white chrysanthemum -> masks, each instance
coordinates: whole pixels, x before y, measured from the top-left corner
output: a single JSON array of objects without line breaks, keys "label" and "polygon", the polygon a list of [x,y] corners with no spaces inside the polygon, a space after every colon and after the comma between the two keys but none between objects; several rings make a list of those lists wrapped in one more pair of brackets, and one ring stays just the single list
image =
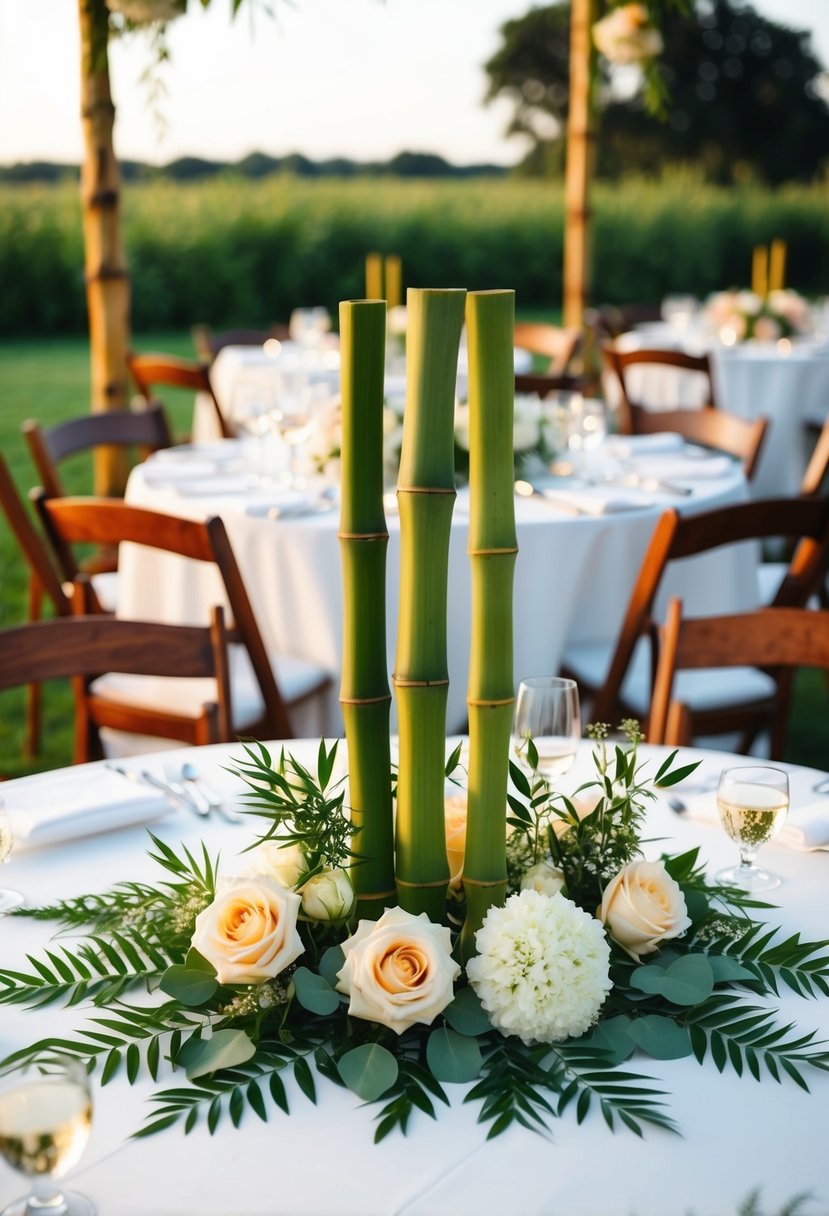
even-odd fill
[{"label": "white chrysanthemum", "polygon": [[505,1034],[515,1034],[528,1044],[536,1042],[555,1042],[584,1033],[595,1021],[611,984],[609,973],[610,950],[601,923],[561,895],[547,896],[528,889],[509,897],[503,907],[491,907],[475,937],[478,953],[467,965],[467,976],[495,1026]]}]

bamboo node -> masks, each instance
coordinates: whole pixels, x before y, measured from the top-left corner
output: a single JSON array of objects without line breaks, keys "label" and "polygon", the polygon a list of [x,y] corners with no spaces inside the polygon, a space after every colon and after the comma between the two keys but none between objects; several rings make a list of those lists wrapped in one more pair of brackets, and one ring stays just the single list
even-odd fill
[{"label": "bamboo node", "polygon": [[398,887],[404,887],[408,889],[434,889],[448,886],[449,878],[427,882],[409,882],[398,877],[395,880]]},{"label": "bamboo node", "polygon": [[127,270],[123,268],[119,268],[103,266],[95,271],[91,271],[85,275],[85,280],[87,284],[97,281],[106,281],[127,280],[129,277]]},{"label": "bamboo node", "polygon": [[391,701],[391,692],[390,693],[363,698],[340,696],[338,701],[342,705],[362,705],[377,704]]},{"label": "bamboo node", "polygon": [[472,886],[483,889],[488,888],[503,888],[506,882],[506,878],[495,880],[479,880],[470,878],[462,874],[462,882],[464,886]]},{"label": "bamboo node", "polygon": [[366,533],[357,533],[338,531],[338,539],[343,540],[365,541],[372,540],[389,540],[389,535],[387,531],[382,531]]},{"label": "bamboo node", "polygon": [[478,549],[468,549],[467,552],[469,557],[511,555],[518,553],[518,546],[486,548]]},{"label": "bamboo node", "polygon": [[415,688],[420,687],[424,688],[449,685],[449,678],[443,678],[428,680],[412,680],[392,675],[392,681],[396,687],[404,688],[408,687]]},{"label": "bamboo node", "polygon": [[466,704],[470,707],[481,707],[485,708],[494,707],[499,707],[514,704],[514,696],[497,699],[481,699],[467,698]]},{"label": "bamboo node", "polygon": [[406,487],[398,485],[397,490],[398,495],[402,493],[432,495],[451,495],[456,497],[456,488],[428,487]]},{"label": "bamboo node", "polygon": [[362,902],[385,900],[392,898],[397,894],[396,889],[392,889],[386,891],[374,893],[365,893],[357,892],[357,901]]}]

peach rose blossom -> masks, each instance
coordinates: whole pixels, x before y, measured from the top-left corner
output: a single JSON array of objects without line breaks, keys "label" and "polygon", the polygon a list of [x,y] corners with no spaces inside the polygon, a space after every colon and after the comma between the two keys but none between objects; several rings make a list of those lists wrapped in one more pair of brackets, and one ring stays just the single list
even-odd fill
[{"label": "peach rose blossom", "polygon": [[218,886],[214,901],[197,915],[192,942],[193,947],[214,966],[220,984],[256,983],[278,975],[303,952],[304,948],[296,927],[301,898],[266,876],[225,880]]}]

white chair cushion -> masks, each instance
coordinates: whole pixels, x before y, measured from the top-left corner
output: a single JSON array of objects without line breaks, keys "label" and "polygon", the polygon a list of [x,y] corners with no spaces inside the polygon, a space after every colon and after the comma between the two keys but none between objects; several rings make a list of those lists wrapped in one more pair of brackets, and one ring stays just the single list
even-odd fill
[{"label": "white chair cushion", "polygon": [[[161,677],[108,673],[92,682],[91,691],[98,696],[136,707],[157,708],[195,716],[201,705],[217,700],[215,681],[209,678],[191,677]],[[230,649],[230,665],[233,730],[240,735],[260,717],[264,710],[264,705],[246,648],[235,644]],[[318,665],[292,656],[272,655],[271,662],[281,694],[288,707],[313,691],[328,678],[328,673]]]},{"label": "white chair cushion", "polygon": [[[674,696],[688,705],[692,711],[706,711],[755,701],[774,694],[776,686],[772,677],[754,668],[735,667],[726,669],[704,669],[678,672],[674,686]],[[603,684],[612,655],[611,647],[603,643],[573,645],[565,649],[563,663],[574,675],[577,680],[598,688]],[[622,698],[638,715],[645,717],[650,705],[650,646],[647,639],[641,639],[635,648],[632,660],[622,686]]]}]

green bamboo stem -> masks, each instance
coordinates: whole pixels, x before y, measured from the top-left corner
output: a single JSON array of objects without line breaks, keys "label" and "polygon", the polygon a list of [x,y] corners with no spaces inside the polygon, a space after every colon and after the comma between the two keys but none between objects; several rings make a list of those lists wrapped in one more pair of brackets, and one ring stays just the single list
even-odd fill
[{"label": "green bamboo stem", "polygon": [[449,874],[445,843],[444,806],[445,735],[448,676],[446,645],[446,606],[449,540],[454,499],[454,399],[465,290],[409,290],[407,297],[407,393],[398,487],[401,545],[400,601],[394,683],[398,708],[399,765],[397,791],[397,883],[400,906],[415,914],[426,912],[433,921],[442,921]]},{"label": "green bamboo stem", "polygon": [[517,546],[514,511],[513,454],[514,370],[513,361],[514,291],[495,291],[469,293],[466,309],[469,369],[470,449],[470,503],[469,552],[472,574],[472,613],[468,692],[469,736],[468,814],[463,879],[468,911],[460,942],[463,959],[474,953],[474,936],[490,906],[504,901],[507,879],[505,848],[508,765],[514,698],[513,667],[513,580]]},{"label": "green bamboo stem", "polygon": [[340,542],[343,577],[343,654],[340,696],[348,748],[350,798],[353,821],[360,827],[353,844],[362,860],[350,870],[357,898],[358,916],[377,919],[395,896],[393,824],[389,733],[390,695],[386,656],[385,577],[388,536],[382,502],[383,396],[386,308],[382,300],[359,300],[340,303],[342,425]]}]

